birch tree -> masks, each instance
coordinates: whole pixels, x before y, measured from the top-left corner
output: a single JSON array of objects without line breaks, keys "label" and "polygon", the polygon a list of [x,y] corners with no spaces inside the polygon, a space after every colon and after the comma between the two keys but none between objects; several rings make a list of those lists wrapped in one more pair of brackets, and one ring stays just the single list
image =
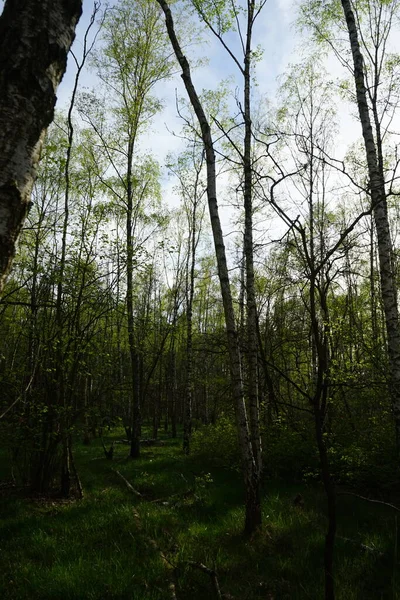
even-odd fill
[{"label": "birch tree", "polygon": [[234,400],[245,487],[245,507],[246,511],[245,524],[245,532],[251,534],[260,526],[262,521],[260,495],[260,463],[254,451],[245,402],[241,362],[241,356],[236,323],[226,254],[217,201],[216,170],[216,158],[210,124],[192,80],[189,62],[183,53],[181,45],[176,35],[173,17],[168,3],[164,0],[157,0],[165,15],[168,34],[177,59],[182,71],[181,75],[190,101],[198,121],[204,146],[207,168],[207,196],[221,291],[223,302],[227,334],[233,396]]},{"label": "birch tree", "polygon": [[82,11],[82,0],[70,0],[67,4],[62,0],[7,0],[0,18],[0,289],[1,293],[15,253],[16,243],[29,207],[30,197],[46,129],[53,119],[57,88],[66,69],[67,56],[75,35],[75,29]]},{"label": "birch tree", "polygon": [[134,298],[134,273],[135,265],[134,248],[136,230],[143,207],[144,199],[151,193],[152,183],[146,176],[142,181],[140,170],[135,169],[135,164],[138,160],[138,138],[162,105],[153,92],[155,84],[171,74],[173,63],[166,49],[166,38],[158,7],[150,0],[139,0],[134,3],[125,0],[121,0],[106,17],[103,29],[104,48],[97,54],[94,65],[112,102],[113,122],[111,126],[99,100],[93,95],[86,96],[86,102],[82,104],[82,115],[97,134],[113,173],[106,184],[125,213],[126,259],[126,309],[132,383],[132,430],[130,457],[134,458],[140,455],[140,431],[141,415],[139,381],[139,351],[135,337]]},{"label": "birch tree", "polygon": [[[398,162],[391,160],[387,148],[390,143],[390,128],[399,103],[400,81],[397,74],[398,57],[389,51],[400,4],[397,0],[390,2],[371,0],[364,2],[341,0],[341,4],[317,5],[313,2],[306,4],[303,10],[303,18],[320,42],[328,44],[345,68],[350,72],[355,92],[351,96],[357,107],[365,153],[365,165],[368,182],[368,189],[377,237],[381,293],[386,327],[389,364],[389,390],[394,418],[398,452],[400,447],[400,332],[394,254],[389,220],[388,199],[395,192]],[[343,45],[342,38],[336,35],[338,31],[347,33],[348,45]]]},{"label": "birch tree", "polygon": [[[243,86],[242,99],[236,98],[239,109],[239,122],[234,123],[243,130],[243,139],[239,143],[231,143],[232,149],[240,166],[239,185],[243,197],[244,219],[243,251],[244,263],[246,307],[246,348],[245,357],[247,365],[245,376],[249,413],[249,420],[253,451],[258,471],[261,476],[262,464],[261,443],[259,417],[258,374],[257,313],[255,287],[253,230],[254,212],[253,149],[252,101],[251,86],[251,79],[254,74],[254,64],[257,54],[253,41],[255,23],[265,4],[265,0],[258,2],[254,0],[247,0],[243,2],[217,3],[200,0],[192,0],[193,5],[208,28],[219,41],[239,72]],[[233,32],[237,33],[237,40],[240,50],[235,53],[226,34]],[[221,130],[229,143],[233,139],[220,123]]]},{"label": "birch tree", "polygon": [[[369,86],[366,79],[364,58],[360,45],[355,13],[349,0],[341,0],[344,15],[348,32],[354,67],[353,75],[356,92],[356,98],[364,143],[369,179],[371,200],[377,236],[381,291],[386,325],[390,371],[389,386],[395,422],[397,447],[400,453],[400,326],[398,308],[397,288],[393,249],[388,214],[385,168],[383,150],[383,133],[381,127],[381,116],[378,111],[379,88],[382,84],[380,74],[388,34],[398,2],[386,3],[376,0],[371,0],[369,10],[373,11],[374,17],[370,16],[371,36],[375,51],[372,62],[374,69]],[[383,53],[378,50],[383,46]]]},{"label": "birch tree", "polygon": [[195,292],[195,280],[196,254],[199,242],[204,212],[204,204],[202,200],[206,191],[204,183],[204,152],[200,141],[196,135],[190,142],[190,147],[172,162],[168,165],[171,172],[178,178],[179,184],[178,189],[183,201],[187,225],[187,243],[185,273],[186,321],[186,388],[183,412],[183,449],[186,455],[190,453],[190,443],[192,427],[192,408],[194,391],[193,370],[193,307]]}]

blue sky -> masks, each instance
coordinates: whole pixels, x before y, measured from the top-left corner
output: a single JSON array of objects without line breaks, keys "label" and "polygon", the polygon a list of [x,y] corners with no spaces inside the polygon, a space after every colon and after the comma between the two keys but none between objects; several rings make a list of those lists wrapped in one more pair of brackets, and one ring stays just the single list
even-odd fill
[{"label": "blue sky", "polygon": [[[310,52],[311,43],[304,43],[295,25],[297,0],[268,0],[257,20],[254,31],[254,47],[259,44],[263,49],[263,56],[256,69],[257,86],[255,89],[254,100],[264,100],[274,104],[279,83],[277,78],[284,73],[289,64],[301,61],[302,56]],[[164,103],[164,110],[156,116],[148,133],[141,138],[141,151],[153,153],[163,167],[168,152],[177,152],[184,147],[180,138],[171,135],[171,131],[179,133],[182,124],[176,113],[176,93],[182,97],[187,97],[179,73],[176,77],[159,85],[158,92]],[[189,56],[207,58],[207,64],[194,70],[192,74],[197,89],[216,89],[221,80],[232,79],[232,110],[235,110],[234,94],[236,90],[240,98],[242,91],[242,81],[237,67],[216,38],[210,33],[205,33],[204,37],[206,41],[201,45],[189,48]],[[341,124],[336,141],[336,151],[343,156],[349,144],[360,137],[359,123],[352,116],[348,105],[343,104],[339,109]],[[77,29],[76,40],[73,47],[75,53],[79,56],[82,46],[83,36],[89,22],[93,6],[93,0],[83,0],[83,14]],[[58,92],[59,106],[67,106],[73,82],[74,74],[73,63],[70,58],[68,69]],[[163,169],[163,196],[172,205],[176,205],[178,201],[173,191],[176,182],[167,176],[167,170]],[[338,77],[343,73],[337,60],[330,55],[325,62],[328,72],[334,77]],[[94,74],[86,70],[82,75],[80,86],[96,87],[97,83]],[[227,38],[233,51],[240,56],[237,34],[231,33]],[[232,211],[225,208],[222,215],[225,232],[232,228],[230,222]],[[218,185],[222,193],[226,183],[223,179]],[[114,4],[117,0],[111,0],[110,5]]]},{"label": "blue sky", "polygon": [[[254,46],[260,44],[264,51],[263,57],[257,66],[257,83],[256,96],[273,101],[277,86],[277,78],[285,69],[287,65],[294,57],[293,52],[298,41],[293,23],[295,16],[293,0],[268,0],[256,23],[254,34]],[[176,94],[186,98],[186,93],[180,77],[178,73],[176,77],[159,85],[159,93],[164,103],[164,110],[156,116],[148,133],[141,138],[141,150],[153,153],[163,167],[168,152],[179,152],[183,147],[183,142],[177,137],[171,136],[171,130],[179,134],[182,124],[176,113]],[[207,57],[207,64],[192,71],[193,79],[198,90],[218,88],[219,82],[228,78],[232,79],[232,110],[235,110],[234,94],[237,88],[239,97],[242,93],[242,81],[237,67],[216,38],[210,33],[204,34],[205,42],[199,46],[189,48],[193,58],[200,57]],[[82,40],[90,18],[93,6],[92,0],[83,0],[83,14],[77,29],[76,40],[73,47],[74,52],[79,55],[82,48]],[[58,91],[59,106],[67,106],[74,78],[73,63],[70,59],[67,72]],[[178,205],[178,200],[173,190],[177,182],[167,176],[167,169],[163,169],[163,195],[170,205]],[[97,83],[94,75],[87,71],[82,74],[80,86],[95,87]],[[225,208],[222,212],[222,218],[225,231],[231,229],[232,211]],[[233,33],[227,36],[232,49],[240,55],[237,34]],[[226,182],[219,180],[220,191],[225,187]]]},{"label": "blue sky", "polygon": [[[257,66],[256,75],[258,85],[255,94],[255,99],[264,99],[274,103],[278,84],[278,76],[283,74],[289,64],[299,62],[303,53],[309,51],[311,45],[306,43],[306,49],[295,26],[297,0],[267,0],[266,4],[257,20],[254,33],[254,46],[260,44],[264,51],[263,57]],[[180,133],[181,123],[176,114],[175,97],[177,92],[179,96],[187,97],[181,80],[178,74],[174,79],[162,83],[157,90],[164,103],[164,109],[155,119],[150,131],[143,137],[141,142],[143,151],[152,152],[162,166],[169,151],[177,152],[182,146],[180,139],[171,135],[170,130]],[[241,79],[237,68],[220,44],[211,34],[206,34],[206,43],[190,49],[194,56],[207,57],[208,63],[204,66],[193,71],[193,78],[197,89],[215,89],[222,79],[232,78],[232,95],[237,87],[239,96],[241,95]],[[354,109],[343,103],[339,108],[341,122],[336,141],[336,150],[342,156],[349,144],[360,137],[359,123],[353,117]],[[73,49],[78,58],[81,52],[83,36],[88,25],[93,7],[93,0],[83,0],[83,14],[77,28],[76,37]],[[68,104],[74,78],[74,64],[70,57],[67,71],[58,91],[58,106],[65,108]],[[332,78],[338,77],[343,73],[337,60],[331,56],[326,59],[325,64]],[[98,84],[94,75],[87,70],[82,74],[80,85],[92,88]],[[175,204],[172,190],[174,183],[167,177],[165,169],[163,179],[166,195]],[[238,37],[234,34],[230,34],[229,39],[233,50],[238,51]],[[400,35],[394,48],[400,51]],[[117,0],[111,0],[109,4],[114,4]],[[4,1],[0,0],[0,9]]]},{"label": "blue sky", "polygon": [[[292,22],[295,16],[292,0],[269,0],[263,10],[256,24],[254,40],[255,45],[260,44],[264,50],[264,55],[257,67],[258,93],[262,95],[273,96],[277,85],[277,76],[281,74],[290,59],[297,40]],[[221,80],[233,77],[235,81],[233,88],[241,85],[240,77],[236,66],[217,40],[210,34],[205,34],[206,42],[194,49],[194,56],[207,57],[208,65],[193,70],[193,78],[198,89],[216,88]],[[162,84],[162,93],[166,108],[164,115],[160,115],[158,121],[175,116],[175,88],[180,96],[186,96],[179,74],[174,80]],[[76,38],[73,48],[74,52],[79,55],[82,45],[83,36],[89,22],[94,2],[90,0],[83,0],[83,14],[78,25]],[[67,72],[58,91],[59,105],[66,105],[71,91],[74,75],[73,62],[70,58]],[[81,86],[96,86],[96,80],[94,75],[87,72],[81,77]],[[230,37],[232,48],[238,50],[237,35],[233,33]],[[114,0],[110,4],[115,4]]]},{"label": "blue sky", "polygon": [[[257,67],[258,95],[262,97],[273,98],[277,85],[277,76],[280,75],[293,57],[293,51],[298,40],[293,25],[295,14],[293,0],[268,0],[256,23],[254,39],[255,45],[260,44],[264,50],[264,55]],[[194,71],[193,78],[198,89],[216,88],[222,79],[234,77],[233,89],[241,86],[239,73],[232,61],[216,39],[209,33],[207,42],[196,49],[195,54],[208,59],[207,65]],[[162,161],[167,151],[178,147],[177,139],[172,139],[167,129],[179,131],[180,122],[176,115],[175,102],[175,89],[181,97],[186,95],[181,80],[178,75],[174,80],[162,83],[162,94],[165,106],[164,112],[156,117],[152,131],[157,130],[158,141],[156,151],[157,157]],[[61,108],[68,106],[75,73],[73,60],[69,57],[68,67],[57,93],[58,100],[57,106]],[[77,28],[75,41],[73,47],[75,53],[79,58],[82,48],[83,38],[90,19],[93,8],[93,0],[83,0],[83,13]],[[92,88],[98,85],[94,74],[86,70],[81,77],[80,86]],[[147,140],[143,140],[144,149],[151,150],[152,132]],[[232,48],[236,47],[237,35],[232,34]],[[108,4],[112,6],[117,0],[109,0]],[[0,10],[4,4],[4,0],[0,0]]]}]

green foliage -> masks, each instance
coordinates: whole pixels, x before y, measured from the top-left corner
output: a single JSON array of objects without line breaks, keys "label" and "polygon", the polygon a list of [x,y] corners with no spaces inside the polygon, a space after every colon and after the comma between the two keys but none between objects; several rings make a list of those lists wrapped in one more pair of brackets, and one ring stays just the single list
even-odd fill
[{"label": "green foliage", "polygon": [[236,426],[229,417],[224,416],[218,419],[217,423],[204,426],[194,432],[192,439],[192,453],[197,458],[216,465],[234,469],[238,469],[240,465],[240,461]]},{"label": "green foliage", "polygon": [[191,0],[193,6],[203,20],[213,26],[219,35],[223,35],[230,31],[235,29],[235,16],[243,9],[233,3],[230,3],[225,0]]},{"label": "green foliage", "polygon": [[359,489],[369,490],[374,494],[381,494],[397,485],[399,478],[398,462],[396,454],[392,416],[383,404],[376,415],[371,414],[367,403],[369,399],[366,394],[363,399],[364,409],[364,414],[360,413],[359,426],[355,431],[336,424],[335,434],[331,436],[329,455],[336,481],[345,484],[349,484]]},{"label": "green foliage", "polygon": [[332,34],[332,29],[343,20],[343,11],[339,0],[307,0],[301,4],[300,11],[300,16],[298,22],[301,29],[306,28],[310,30],[315,40],[320,43],[329,40]]},{"label": "green foliage", "polygon": [[288,423],[283,420],[279,420],[267,428],[264,428],[262,435],[264,470],[267,475],[274,478],[278,477],[287,480],[295,480],[299,481],[308,479],[310,473],[317,474],[317,479],[319,476],[319,460],[313,432],[310,427],[311,423],[298,423],[295,429]]}]

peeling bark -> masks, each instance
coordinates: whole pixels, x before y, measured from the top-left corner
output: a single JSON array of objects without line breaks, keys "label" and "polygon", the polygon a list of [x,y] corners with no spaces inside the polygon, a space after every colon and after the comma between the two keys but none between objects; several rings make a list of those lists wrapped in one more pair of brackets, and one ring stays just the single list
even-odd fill
[{"label": "peeling bark", "polygon": [[75,35],[75,29],[82,10],[82,0],[7,0],[0,18],[0,294],[3,288],[15,254],[17,240],[29,207],[30,197],[46,129],[53,119],[57,88],[66,69],[67,56]]}]

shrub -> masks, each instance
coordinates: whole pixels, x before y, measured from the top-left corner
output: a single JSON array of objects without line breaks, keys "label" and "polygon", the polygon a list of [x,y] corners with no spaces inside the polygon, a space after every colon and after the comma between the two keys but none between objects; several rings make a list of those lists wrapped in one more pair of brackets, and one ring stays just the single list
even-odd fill
[{"label": "shrub", "polygon": [[287,479],[301,480],[311,473],[319,473],[319,463],[316,445],[310,429],[295,430],[284,422],[280,421],[269,426],[262,434],[264,471],[269,477],[279,477]]},{"label": "shrub", "polygon": [[240,467],[240,460],[236,427],[235,423],[226,416],[222,416],[216,424],[205,425],[193,433],[192,442],[192,454],[206,462],[220,466],[236,469]]}]

